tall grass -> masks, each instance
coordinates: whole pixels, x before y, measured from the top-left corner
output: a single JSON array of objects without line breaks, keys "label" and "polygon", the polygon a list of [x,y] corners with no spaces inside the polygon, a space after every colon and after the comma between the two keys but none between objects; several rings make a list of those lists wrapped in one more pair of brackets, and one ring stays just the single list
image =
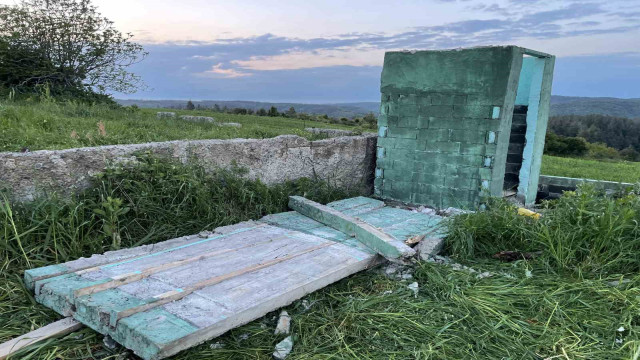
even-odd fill
[{"label": "tall grass", "polygon": [[595,160],[575,158],[567,158],[544,155],[542,163],[541,173],[546,175],[593,179],[632,183],[640,182],[640,162],[618,161]]},{"label": "tall grass", "polygon": [[[0,101],[0,151],[12,151],[50,149],[62,149],[78,147],[174,140],[200,139],[261,138],[269,138],[285,134],[292,134],[314,139],[322,137],[304,131],[305,127],[335,128],[354,130],[354,127],[281,117],[263,117],[251,115],[237,115],[222,113],[216,113],[206,110],[191,111],[166,109],[144,109],[116,107],[104,104],[90,105],[84,103],[47,101],[29,102]],[[209,123],[195,123],[175,118],[156,119],[156,111],[173,111],[181,115],[201,115],[213,117],[219,122],[236,122],[242,124],[242,128],[222,127]]]},{"label": "tall grass", "polygon": [[598,276],[603,276],[616,273],[634,273],[640,271],[640,198],[634,193],[621,198],[603,197],[591,186],[584,185],[575,192],[566,192],[564,196],[557,200],[546,202],[541,209],[543,216],[538,220],[517,215],[515,207],[506,201],[496,200],[491,203],[487,211],[455,217],[451,222],[449,227],[451,232],[447,240],[447,246],[450,252],[459,258],[465,259],[490,256],[504,250],[531,252],[542,251],[542,256],[536,261],[544,263],[550,271],[563,272],[567,271]]}]

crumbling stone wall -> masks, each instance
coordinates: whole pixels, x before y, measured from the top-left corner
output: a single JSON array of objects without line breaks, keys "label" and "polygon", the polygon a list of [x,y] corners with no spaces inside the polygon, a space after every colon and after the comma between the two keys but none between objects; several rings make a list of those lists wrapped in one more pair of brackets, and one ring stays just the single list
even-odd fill
[{"label": "crumbling stone wall", "polygon": [[18,200],[28,201],[44,191],[55,191],[65,194],[88,187],[94,175],[115,164],[134,161],[138,153],[150,153],[185,163],[190,162],[197,163],[210,170],[237,165],[248,169],[247,178],[258,178],[269,184],[306,177],[323,179],[339,187],[372,186],[372,176],[375,165],[375,135],[344,137],[315,141],[309,141],[299,136],[286,135],[268,139],[253,139],[174,141],[140,144],[103,146],[51,151],[46,150],[27,153],[0,153],[0,189],[5,188]]}]

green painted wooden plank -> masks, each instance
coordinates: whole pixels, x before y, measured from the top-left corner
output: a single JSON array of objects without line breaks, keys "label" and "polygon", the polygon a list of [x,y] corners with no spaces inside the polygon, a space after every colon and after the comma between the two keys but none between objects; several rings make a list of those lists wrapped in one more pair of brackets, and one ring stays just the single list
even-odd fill
[{"label": "green painted wooden plank", "polygon": [[415,251],[404,243],[385,233],[365,222],[354,217],[349,216],[332,208],[320,204],[299,196],[291,196],[289,202],[289,207],[304,215],[347,234],[354,237],[365,245],[391,261],[398,261],[415,255]]}]

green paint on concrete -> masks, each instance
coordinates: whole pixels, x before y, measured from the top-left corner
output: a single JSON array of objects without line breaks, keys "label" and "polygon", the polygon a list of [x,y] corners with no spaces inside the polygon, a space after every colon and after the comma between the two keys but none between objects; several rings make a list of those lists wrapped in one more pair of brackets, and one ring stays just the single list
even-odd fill
[{"label": "green paint on concrete", "polygon": [[51,277],[58,275],[62,273],[66,273],[70,271],[67,267],[61,264],[55,264],[47,266],[33,269],[26,270],[24,275],[24,279],[25,285],[29,290],[33,291],[37,280],[43,279]]},{"label": "green paint on concrete", "polygon": [[[455,206],[475,209],[487,195],[502,196],[506,161],[513,112],[524,55],[532,52],[515,46],[501,46],[439,51],[386,52],[381,80],[381,113],[379,120],[378,153],[385,156],[378,156],[375,186],[375,193],[384,198],[439,207]],[[484,169],[482,181],[468,181],[459,178],[458,170],[476,180],[480,169]],[[551,92],[543,87],[538,92]],[[536,129],[536,142],[540,138]]]},{"label": "green paint on concrete", "polygon": [[289,207],[304,215],[353,237],[381,255],[390,260],[398,260],[415,255],[415,251],[402,242],[366,223],[356,218],[349,216],[330,207],[319,204],[299,196],[291,196],[289,202]]}]

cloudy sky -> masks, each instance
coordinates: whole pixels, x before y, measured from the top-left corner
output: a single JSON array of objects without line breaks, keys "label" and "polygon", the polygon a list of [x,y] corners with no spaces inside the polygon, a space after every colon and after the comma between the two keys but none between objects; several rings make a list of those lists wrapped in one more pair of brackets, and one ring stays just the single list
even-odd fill
[{"label": "cloudy sky", "polygon": [[121,31],[133,33],[149,52],[148,59],[132,68],[148,83],[149,90],[119,97],[155,99],[197,99],[320,102],[378,101],[379,97],[379,79],[384,52],[388,50],[417,49],[438,49],[497,44],[514,44],[558,55],[553,92],[557,95],[640,97],[640,0],[412,0],[408,1],[348,0],[226,0],[94,0],[100,11],[114,22]]}]

